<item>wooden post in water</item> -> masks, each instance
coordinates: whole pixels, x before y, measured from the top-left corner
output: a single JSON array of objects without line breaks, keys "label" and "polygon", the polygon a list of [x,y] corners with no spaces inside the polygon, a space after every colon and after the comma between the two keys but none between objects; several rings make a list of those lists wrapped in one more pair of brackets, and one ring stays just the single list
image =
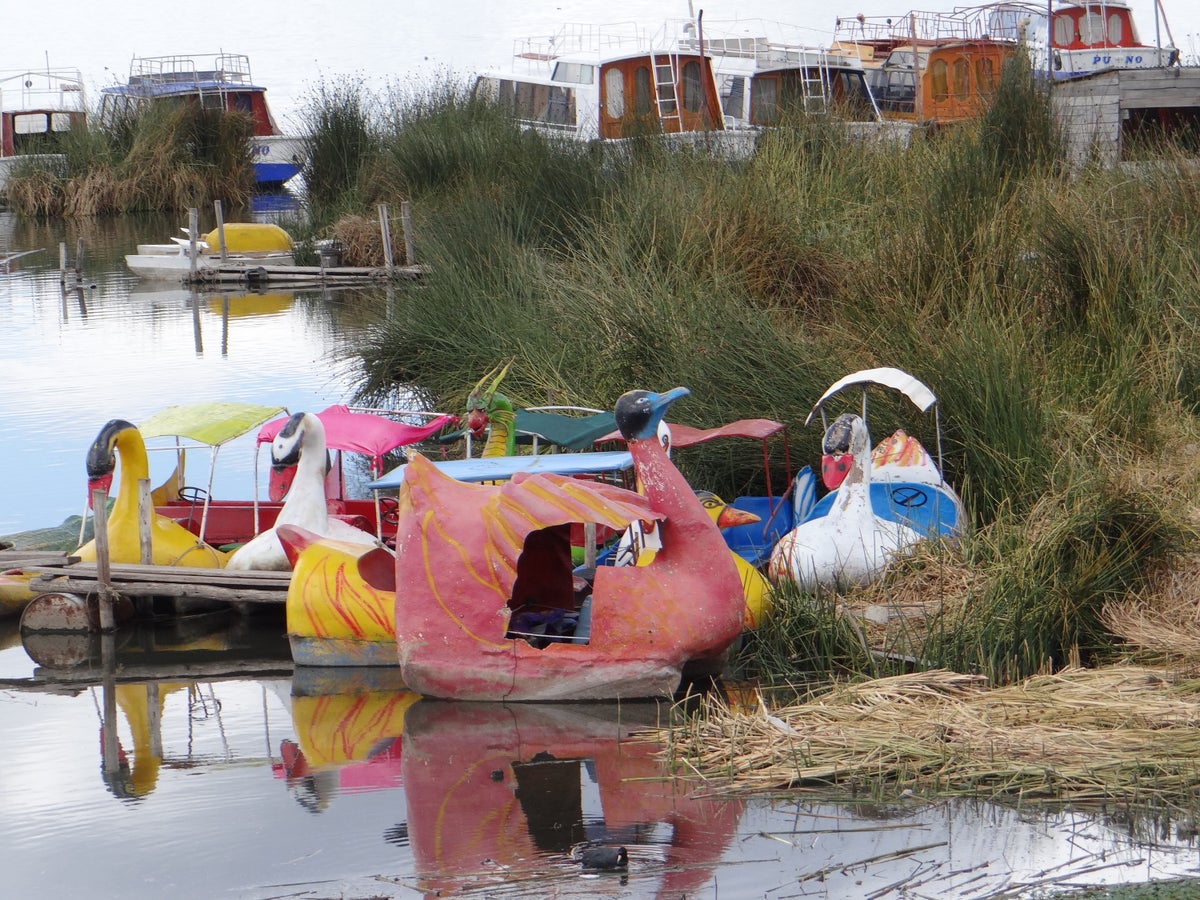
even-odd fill
[{"label": "wooden post in water", "polygon": [[138,481],[139,495],[139,539],[140,563],[149,565],[153,563],[151,532],[152,520],[154,513],[154,509],[151,499],[151,481],[147,477]]},{"label": "wooden post in water", "polygon": [[102,633],[114,631],[115,625],[112,603],[111,576],[107,526],[107,492],[101,488],[92,492],[98,588],[99,625]]},{"label": "wooden post in water", "polygon": [[67,246],[65,241],[59,244],[60,283],[65,289],[67,277]]},{"label": "wooden post in water", "polygon": [[401,216],[405,247],[405,264],[411,266],[416,264],[416,260],[415,243],[412,234],[411,204],[407,199],[401,202]]},{"label": "wooden post in water", "polygon": [[[155,511],[152,499],[152,492],[151,481],[148,477],[138,480],[139,500],[139,558],[141,563],[145,565],[153,564],[152,524]],[[134,606],[140,614],[150,617],[153,604],[151,598],[134,598]]]},{"label": "wooden post in water", "polygon": [[194,283],[197,279],[197,234],[199,226],[199,212],[197,208],[189,208],[189,255],[190,259],[189,272],[189,282]]},{"label": "wooden post in water", "polygon": [[77,280],[81,282],[85,247],[83,238],[77,239],[77,245],[75,267],[75,275]]},{"label": "wooden post in water", "polygon": [[117,776],[120,771],[120,746],[118,738],[115,669],[115,640],[112,634],[101,634],[102,686],[102,696],[103,710],[101,736],[102,762],[103,771],[106,776]]},{"label": "wooden post in water", "polygon": [[220,200],[216,200],[214,203],[216,220],[217,224],[218,238],[220,245],[220,257],[223,263],[227,258],[227,251],[226,246],[222,204]]},{"label": "wooden post in water", "polygon": [[393,259],[388,208],[386,203],[381,203],[378,208],[381,228],[381,232],[386,271],[389,277],[393,274],[394,263]]}]

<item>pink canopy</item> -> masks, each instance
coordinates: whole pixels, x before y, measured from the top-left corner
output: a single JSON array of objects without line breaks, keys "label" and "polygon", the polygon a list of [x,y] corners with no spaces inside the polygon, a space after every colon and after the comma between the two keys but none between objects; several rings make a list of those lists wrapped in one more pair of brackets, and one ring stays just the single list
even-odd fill
[{"label": "pink canopy", "polygon": [[[383,455],[400,447],[417,443],[428,438],[443,428],[458,421],[454,415],[441,415],[421,425],[406,424],[377,414],[352,411],[345,405],[334,405],[316,414],[325,427],[327,448],[331,450],[350,451],[366,455],[371,459],[371,470],[374,475],[382,474]],[[265,423],[257,434],[258,444],[272,442],[288,420],[287,416]]]},{"label": "pink canopy", "polygon": [[[715,428],[703,429],[676,423],[668,423],[671,434],[671,447],[676,448],[684,448],[719,438],[734,437],[764,441],[770,437],[785,430],[786,425],[770,419],[758,418],[734,421]],[[618,430],[597,439],[596,443],[611,441],[624,441]]]},{"label": "pink canopy", "polygon": [[[703,429],[676,423],[668,423],[671,435],[671,449],[681,449],[721,438],[743,438],[757,440],[762,443],[762,451],[768,499],[773,497],[770,474],[767,440],[777,434],[783,434],[783,444],[784,462],[789,482],[791,477],[790,449],[788,443],[785,424],[776,421],[763,418],[737,420],[715,428]],[[625,441],[618,431],[614,431],[594,441],[597,445],[607,441]]]}]

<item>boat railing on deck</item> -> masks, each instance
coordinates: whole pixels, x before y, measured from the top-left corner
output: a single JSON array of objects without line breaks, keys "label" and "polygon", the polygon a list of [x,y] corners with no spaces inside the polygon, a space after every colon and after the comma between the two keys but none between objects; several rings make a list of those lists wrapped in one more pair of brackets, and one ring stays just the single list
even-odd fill
[{"label": "boat railing on deck", "polygon": [[1019,40],[1021,22],[1045,15],[1045,10],[1020,1],[971,7],[960,7],[948,12],[915,11],[899,16],[856,16],[838,19],[835,29],[835,42],[915,42],[919,44],[933,44],[953,40],[969,40],[985,38],[1000,40]]},{"label": "boat railing on deck", "polygon": [[135,58],[131,64],[129,85],[149,90],[168,85],[185,85],[194,86],[199,90],[204,86],[212,85],[217,91],[252,84],[249,60],[247,55],[221,53],[208,55],[180,55]]},{"label": "boat railing on deck", "polygon": [[82,112],[86,110],[84,84],[79,70],[35,70],[17,72],[0,72],[0,110],[7,111],[35,110],[42,108],[58,111],[71,111]]}]

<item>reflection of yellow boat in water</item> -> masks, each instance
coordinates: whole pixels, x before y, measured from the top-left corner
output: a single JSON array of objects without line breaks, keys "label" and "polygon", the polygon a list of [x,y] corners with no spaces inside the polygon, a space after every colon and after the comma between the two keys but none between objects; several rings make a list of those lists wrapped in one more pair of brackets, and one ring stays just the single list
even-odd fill
[{"label": "reflection of yellow boat in water", "polygon": [[243,317],[278,314],[288,310],[295,298],[294,292],[261,293],[238,292],[232,293],[211,294],[206,296],[206,304],[209,312],[216,315],[227,315],[231,317]]},{"label": "reflection of yellow boat in water", "polygon": [[164,309],[189,310],[196,309],[206,314],[224,318],[237,318],[279,314],[288,311],[295,299],[295,291],[259,292],[240,288],[232,290],[216,290],[185,286],[166,286],[160,281],[138,281],[130,287],[130,300]]},{"label": "reflection of yellow boat in water", "polygon": [[284,740],[280,746],[281,763],[275,765],[276,775],[281,775],[300,803],[312,812],[322,811],[339,792],[389,789],[400,785],[401,738],[406,710],[420,697],[399,685],[396,670],[374,670],[364,676],[360,670],[311,669],[298,674],[293,684],[291,707],[296,741]]},{"label": "reflection of yellow boat in water", "polygon": [[[132,741],[129,750],[117,743],[118,765],[114,770],[105,773],[106,784],[115,795],[126,799],[143,797],[155,790],[162,761],[161,739],[158,735],[158,726],[161,722],[167,695],[185,689],[191,690],[195,686],[187,683],[140,683],[116,685],[115,689],[116,702],[127,724]],[[128,755],[131,750],[134,762],[129,762]]]}]

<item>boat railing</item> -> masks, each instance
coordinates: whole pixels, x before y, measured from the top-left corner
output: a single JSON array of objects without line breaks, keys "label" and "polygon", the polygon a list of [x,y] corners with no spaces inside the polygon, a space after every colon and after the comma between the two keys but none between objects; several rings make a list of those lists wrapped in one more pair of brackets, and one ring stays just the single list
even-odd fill
[{"label": "boat railing", "polygon": [[622,51],[648,48],[650,39],[645,29],[632,22],[624,23],[598,24],[569,23],[564,25],[553,35],[518,39],[514,44],[514,59],[530,62],[534,67],[541,66],[564,55],[577,54],[614,54]]},{"label": "boat railing", "polygon": [[86,101],[83,81],[79,70],[42,70],[11,73],[0,72],[0,109],[7,111],[32,110],[44,108],[59,111],[86,111]]},{"label": "boat railing", "polygon": [[222,53],[205,55],[180,55],[135,58],[131,64],[129,85],[154,86],[173,84],[215,84],[229,87],[251,84],[251,78],[249,60],[247,55]]},{"label": "boat railing", "polygon": [[955,40],[993,39],[998,40],[1019,40],[1023,23],[1045,15],[1045,11],[1030,4],[1013,2],[971,7],[958,7],[949,12],[912,11],[900,16],[876,17],[860,15],[835,21],[835,42],[898,42],[932,44]]}]

